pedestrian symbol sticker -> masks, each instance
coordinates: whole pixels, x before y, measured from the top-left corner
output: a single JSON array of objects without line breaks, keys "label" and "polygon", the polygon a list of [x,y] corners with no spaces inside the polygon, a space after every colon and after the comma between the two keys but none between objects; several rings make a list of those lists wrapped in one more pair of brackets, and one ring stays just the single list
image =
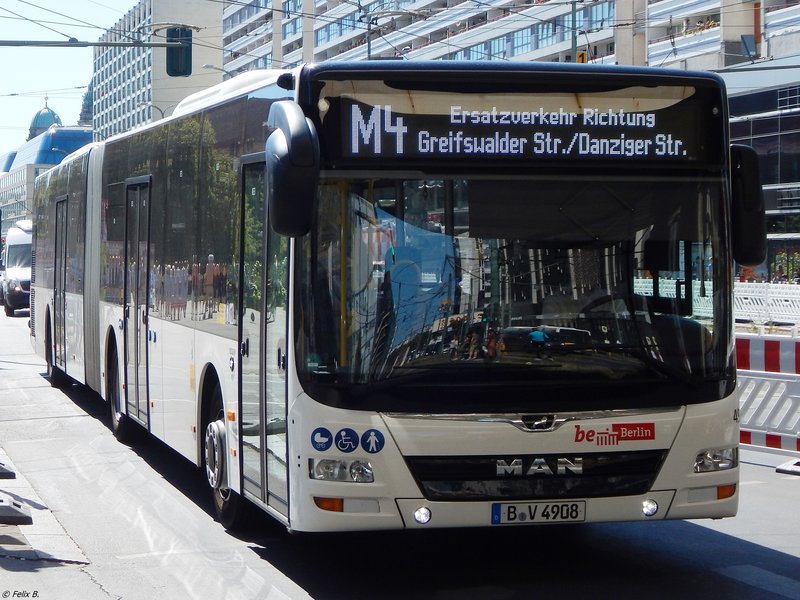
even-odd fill
[{"label": "pedestrian symbol sticker", "polygon": [[335,443],[337,448],[342,452],[349,453],[354,451],[358,446],[359,436],[353,429],[345,428],[338,431],[335,437]]},{"label": "pedestrian symbol sticker", "polygon": [[326,428],[322,427],[318,427],[312,432],[311,441],[313,448],[318,451],[325,451],[329,449],[333,442],[333,437],[330,431]]},{"label": "pedestrian symbol sticker", "polygon": [[373,454],[380,452],[384,445],[385,439],[382,433],[375,429],[369,429],[361,436],[361,447],[367,452]]}]

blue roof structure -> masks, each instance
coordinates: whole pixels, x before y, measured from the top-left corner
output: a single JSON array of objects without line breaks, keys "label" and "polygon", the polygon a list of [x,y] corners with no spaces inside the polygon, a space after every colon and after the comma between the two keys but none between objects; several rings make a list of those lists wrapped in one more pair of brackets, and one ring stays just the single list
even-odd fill
[{"label": "blue roof structure", "polygon": [[16,150],[11,150],[13,151],[8,152],[0,157],[0,173],[5,173],[9,171],[13,162],[17,152]]},{"label": "blue roof structure", "polygon": [[53,125],[48,130],[25,143],[16,150],[16,155],[8,170],[10,171],[28,164],[39,164],[56,165],[60,163],[64,157],[92,141],[92,130],[88,127],[61,127]]}]

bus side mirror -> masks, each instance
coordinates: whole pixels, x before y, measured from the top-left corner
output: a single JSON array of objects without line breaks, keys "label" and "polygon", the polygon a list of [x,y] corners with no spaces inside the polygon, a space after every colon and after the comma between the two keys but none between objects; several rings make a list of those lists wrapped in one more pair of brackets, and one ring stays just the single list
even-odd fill
[{"label": "bus side mirror", "polygon": [[757,266],[765,261],[767,252],[765,214],[765,209],[759,173],[758,156],[754,149],[746,145],[731,144],[732,223],[733,245],[733,257],[736,262],[745,266]]},{"label": "bus side mirror", "polygon": [[291,237],[303,236],[310,231],[318,185],[320,155],[318,138],[313,123],[307,119],[297,103],[287,100],[272,103],[267,120],[268,127],[275,129],[266,140],[266,193],[271,227],[277,233]]}]

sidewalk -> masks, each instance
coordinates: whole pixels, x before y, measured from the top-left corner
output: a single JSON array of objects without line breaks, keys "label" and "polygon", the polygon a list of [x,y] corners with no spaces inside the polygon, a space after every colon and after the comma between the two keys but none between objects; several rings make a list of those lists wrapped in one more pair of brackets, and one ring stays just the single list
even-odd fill
[{"label": "sidewalk", "polygon": [[0,479],[0,493],[6,495],[12,500],[22,503],[29,508],[33,523],[29,525],[10,525],[0,523],[0,558],[10,558],[24,560],[36,560],[78,564],[88,564],[88,560],[48,508],[42,501],[24,476],[16,470],[2,447],[0,447],[0,462],[15,473],[15,479]]},{"label": "sidewalk", "polygon": [[12,559],[20,561],[47,561],[68,564],[84,564],[88,562],[83,553],[39,496],[24,474],[16,467],[6,451],[5,444],[11,443],[18,432],[24,438],[26,434],[19,429],[26,418],[26,409],[35,404],[46,402],[43,395],[50,387],[42,376],[45,370],[44,362],[34,354],[28,335],[27,316],[22,315],[13,318],[5,317],[0,318],[0,413],[0,423],[7,432],[0,440],[0,461],[15,477],[11,479],[0,479],[0,495],[7,502],[18,502],[29,508],[32,525],[0,524],[0,559]]},{"label": "sidewalk", "polygon": [[0,463],[15,476],[10,479],[0,479],[0,495],[6,503],[15,502],[27,507],[32,521],[30,525],[0,524],[0,595],[4,598],[38,598],[44,600],[79,598],[83,600],[108,600],[111,596],[99,585],[90,571],[92,565],[26,476],[28,466],[15,464],[9,455],[9,448],[35,434],[29,428],[31,423],[48,424],[54,414],[50,408],[51,389],[43,376],[45,364],[34,352],[29,341],[26,314],[12,318],[0,316]]}]

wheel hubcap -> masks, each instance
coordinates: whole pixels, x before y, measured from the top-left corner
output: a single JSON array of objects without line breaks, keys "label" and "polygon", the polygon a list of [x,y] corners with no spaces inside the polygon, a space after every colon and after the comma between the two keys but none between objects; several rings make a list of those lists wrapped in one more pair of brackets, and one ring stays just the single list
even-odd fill
[{"label": "wheel hubcap", "polygon": [[222,453],[225,446],[225,439],[224,424],[220,420],[209,423],[206,430],[205,441],[206,474],[209,485],[214,489],[226,488],[227,486],[224,480],[224,457]]}]

